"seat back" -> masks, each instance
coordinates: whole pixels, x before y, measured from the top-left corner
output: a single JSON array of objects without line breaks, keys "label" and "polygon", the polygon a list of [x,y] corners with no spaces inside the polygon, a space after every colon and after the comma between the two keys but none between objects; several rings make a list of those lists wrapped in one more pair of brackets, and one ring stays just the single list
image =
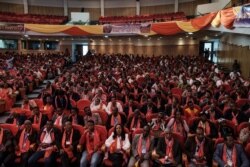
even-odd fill
[{"label": "seat back", "polygon": [[89,107],[91,103],[89,100],[81,99],[78,101],[77,101],[76,105],[79,110],[80,112],[80,110],[84,110],[85,107]]},{"label": "seat back", "polygon": [[106,124],[107,120],[108,120],[108,116],[106,112],[104,111],[96,111],[92,112],[95,113],[99,114],[100,118],[101,116],[102,124]]},{"label": "seat back", "polygon": [[13,124],[0,124],[0,127],[4,128],[2,129],[6,129],[10,130],[10,131],[13,135],[14,136],[17,134],[18,130],[18,126],[17,126]]},{"label": "seat back", "polygon": [[99,132],[101,140],[101,144],[102,142],[104,144],[107,138],[107,133],[108,135],[106,127],[101,125],[95,125],[95,129]]},{"label": "seat back", "polygon": [[72,127],[73,125],[73,129],[75,129],[79,131],[81,136],[84,134],[85,130],[85,128],[81,125],[77,125],[73,124]]}]

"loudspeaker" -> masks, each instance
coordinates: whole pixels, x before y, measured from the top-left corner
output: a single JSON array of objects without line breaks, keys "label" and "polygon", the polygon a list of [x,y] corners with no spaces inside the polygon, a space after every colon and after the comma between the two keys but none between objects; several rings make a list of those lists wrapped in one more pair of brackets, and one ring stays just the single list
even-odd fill
[{"label": "loudspeaker", "polygon": [[81,12],[84,12],[85,8],[81,8]]}]

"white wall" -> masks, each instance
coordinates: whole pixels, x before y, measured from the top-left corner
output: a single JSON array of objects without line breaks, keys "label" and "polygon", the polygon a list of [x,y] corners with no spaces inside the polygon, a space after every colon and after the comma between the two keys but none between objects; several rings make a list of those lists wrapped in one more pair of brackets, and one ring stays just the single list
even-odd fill
[{"label": "white wall", "polygon": [[213,3],[203,4],[197,6],[197,10],[196,11],[197,15],[202,14],[211,13],[209,12],[214,12],[218,11],[222,9],[228,4],[232,1],[230,0],[214,0]]}]

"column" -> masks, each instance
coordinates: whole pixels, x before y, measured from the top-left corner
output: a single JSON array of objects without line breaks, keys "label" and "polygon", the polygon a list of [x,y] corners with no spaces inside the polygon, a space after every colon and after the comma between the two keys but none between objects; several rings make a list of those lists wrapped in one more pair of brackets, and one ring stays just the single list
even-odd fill
[{"label": "column", "polygon": [[100,6],[101,12],[101,16],[104,17],[104,0],[100,0]]},{"label": "column", "polygon": [[140,15],[140,0],[136,0],[136,15]]},{"label": "column", "polygon": [[174,5],[175,9],[175,10],[173,11],[178,12],[179,4],[179,0],[175,0],[175,7]]},{"label": "column", "polygon": [[64,5],[63,3],[64,9],[64,16],[68,16],[68,0],[64,0]]},{"label": "column", "polygon": [[28,0],[23,0],[24,10],[24,14],[28,14]]}]

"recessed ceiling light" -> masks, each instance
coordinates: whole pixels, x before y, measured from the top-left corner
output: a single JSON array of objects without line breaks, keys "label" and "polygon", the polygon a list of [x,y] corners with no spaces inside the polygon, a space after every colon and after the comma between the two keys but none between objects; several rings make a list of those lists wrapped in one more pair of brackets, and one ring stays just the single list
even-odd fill
[{"label": "recessed ceiling light", "polygon": [[191,35],[194,33],[190,32],[187,34]]},{"label": "recessed ceiling light", "polygon": [[26,37],[26,38],[30,36],[26,34],[23,36]]},{"label": "recessed ceiling light", "polygon": [[103,37],[108,38],[108,36],[106,35]]},{"label": "recessed ceiling light", "polygon": [[148,37],[148,35],[144,35],[144,37]]}]

